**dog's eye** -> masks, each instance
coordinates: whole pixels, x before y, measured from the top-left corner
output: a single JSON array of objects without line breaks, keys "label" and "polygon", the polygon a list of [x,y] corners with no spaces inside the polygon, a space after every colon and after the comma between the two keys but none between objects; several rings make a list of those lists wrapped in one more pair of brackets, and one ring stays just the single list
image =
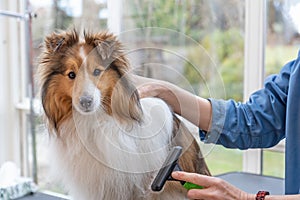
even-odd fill
[{"label": "dog's eye", "polygon": [[95,69],[93,73],[94,76],[99,76],[101,74],[101,70],[99,69]]},{"label": "dog's eye", "polygon": [[76,75],[75,72],[72,71],[68,73],[68,77],[71,79],[75,79]]}]

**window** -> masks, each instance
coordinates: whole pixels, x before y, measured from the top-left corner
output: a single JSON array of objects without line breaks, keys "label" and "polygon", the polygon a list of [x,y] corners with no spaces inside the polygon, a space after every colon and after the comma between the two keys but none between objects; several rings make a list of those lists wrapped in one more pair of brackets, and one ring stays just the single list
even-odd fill
[{"label": "window", "polygon": [[[146,0],[136,1],[110,0],[78,0],[74,1],[66,0],[29,0],[31,8],[38,16],[32,22],[33,71],[35,71],[44,36],[58,29],[68,29],[74,27],[80,30],[84,29],[97,31],[108,29],[117,34],[127,49],[127,55],[136,73],[145,76],[169,81],[193,93],[206,98],[232,98],[241,102],[251,89],[242,90],[250,86],[257,88],[256,81],[250,80],[253,76],[262,81],[263,76],[278,72],[281,67],[288,61],[296,57],[299,40],[299,15],[296,11],[299,7],[299,0],[232,0],[188,1],[176,0],[167,2],[159,0],[150,1]],[[0,18],[0,26],[4,32],[0,32],[1,41],[0,48],[0,54],[5,56],[0,61],[2,66],[12,66],[12,69],[5,69],[10,76],[1,75],[2,86],[1,90],[10,99],[1,99],[1,119],[0,150],[0,163],[10,159],[18,161],[24,175],[31,176],[35,175],[41,188],[64,193],[60,186],[52,183],[47,178],[49,161],[46,156],[47,134],[43,121],[39,115],[39,107],[35,105],[35,113],[38,115],[31,119],[29,102],[30,98],[28,72],[26,66],[26,46],[25,27],[24,23],[15,19]],[[260,151],[253,154],[238,150],[226,149],[220,146],[200,143],[204,155],[213,175],[233,171],[254,171],[245,167],[254,163],[255,172],[260,173]],[[263,174],[268,175],[283,177],[284,165],[284,142],[270,150],[263,150]],[[1,9],[25,13],[25,5],[16,0],[10,1],[1,1]],[[267,16],[266,32],[256,24],[265,19],[256,14],[257,10]],[[257,34],[260,39],[266,36],[265,41],[248,40],[247,35]],[[195,126],[189,125],[197,138],[198,130]],[[259,64],[256,69],[250,67],[252,61]],[[12,135],[2,134],[10,131]],[[264,75],[262,68],[266,66]],[[10,87],[2,87],[8,83]],[[34,138],[30,133],[35,132]],[[36,86],[33,93],[37,93]]]},{"label": "window", "polygon": [[[204,97],[225,98],[233,98],[237,100],[242,100],[243,96],[244,34],[245,13],[244,11],[245,1],[214,1],[168,1],[167,3],[163,1],[136,1],[128,2],[122,6],[125,11],[119,16],[121,20],[121,26],[119,34],[122,39],[126,44],[130,44],[130,51],[129,56],[137,72],[141,75],[169,81],[193,93]],[[230,171],[242,171],[242,152],[238,150],[234,150],[226,149],[220,146],[212,145],[206,145],[201,143],[203,153],[208,163],[209,167],[214,175]],[[198,137],[198,129],[193,127],[195,136]],[[236,162],[231,162],[233,158]]]}]

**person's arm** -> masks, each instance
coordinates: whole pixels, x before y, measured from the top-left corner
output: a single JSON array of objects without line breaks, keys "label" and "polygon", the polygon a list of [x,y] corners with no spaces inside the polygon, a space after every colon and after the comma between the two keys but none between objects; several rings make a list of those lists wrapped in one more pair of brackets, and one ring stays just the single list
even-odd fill
[{"label": "person's arm", "polygon": [[147,79],[143,85],[139,90],[141,96],[152,96],[162,98],[173,108],[175,112],[181,115],[199,127],[201,140],[207,143],[216,143],[221,144],[226,147],[243,149],[254,148],[264,148],[274,146],[285,137],[285,116],[290,74],[294,67],[295,62],[291,62],[284,66],[280,73],[266,79],[264,88],[253,93],[247,102],[243,103],[232,100],[212,99],[207,100],[192,94],[170,83],[163,81],[155,81],[151,79]]},{"label": "person's arm", "polygon": [[[215,200],[256,200],[256,194],[250,194],[243,191],[239,189],[225,181],[219,178],[215,177],[207,176],[194,173],[180,172],[172,172],[172,177],[177,180],[180,180],[193,183],[205,187],[202,189],[192,189],[188,191],[187,196],[188,198],[192,199]],[[300,195],[274,195],[270,194],[270,195],[265,196],[265,200],[296,200],[300,199]]]},{"label": "person's arm", "polygon": [[201,140],[207,143],[216,143],[221,144],[226,147],[243,149],[254,148],[267,148],[275,145],[285,137],[286,119],[286,113],[288,97],[290,76],[297,67],[297,62],[293,61],[286,64],[282,69],[279,74],[273,75],[265,79],[265,83],[263,88],[251,94],[251,95],[246,103],[233,101],[235,100],[210,99],[212,106],[212,115],[211,128],[208,133],[200,131]]},{"label": "person's arm", "polygon": [[142,77],[136,77],[136,80],[139,79],[138,87],[140,98],[149,97],[156,97],[161,99],[165,101],[173,110],[176,113],[187,119],[201,129],[206,131],[209,130],[210,123],[211,119],[211,111],[212,113],[211,103],[206,99],[197,96],[190,93],[185,90],[178,87],[168,82],[164,81],[150,79]]}]

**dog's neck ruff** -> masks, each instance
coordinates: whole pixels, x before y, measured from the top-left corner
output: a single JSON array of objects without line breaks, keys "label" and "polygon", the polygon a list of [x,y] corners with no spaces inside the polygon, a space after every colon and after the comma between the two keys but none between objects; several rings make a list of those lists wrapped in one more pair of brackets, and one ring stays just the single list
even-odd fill
[{"label": "dog's neck ruff", "polygon": [[[62,132],[72,131],[73,138],[75,134],[77,140],[80,140],[82,147],[91,157],[107,167],[120,171],[134,173],[143,173],[158,170],[161,166],[163,160],[157,158],[164,158],[170,146],[171,136],[173,126],[172,121],[172,115],[167,105],[162,100],[151,98],[146,98],[141,100],[144,115],[141,123],[136,122],[129,125],[120,123],[111,116],[104,113],[91,115],[82,115],[78,112],[73,112],[73,118],[63,124]],[[69,142],[67,138],[65,142]]]}]

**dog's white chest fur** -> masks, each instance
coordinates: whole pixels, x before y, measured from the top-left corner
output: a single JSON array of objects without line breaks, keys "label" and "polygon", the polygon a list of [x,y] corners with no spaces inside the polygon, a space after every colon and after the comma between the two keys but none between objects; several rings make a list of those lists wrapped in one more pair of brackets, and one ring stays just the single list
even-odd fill
[{"label": "dog's white chest fur", "polygon": [[[73,118],[65,122],[61,127],[61,139],[52,138],[53,154],[54,159],[52,162],[55,166],[55,172],[76,200],[97,199],[155,199],[156,195],[151,192],[150,187],[152,181],[156,173],[160,168],[167,155],[170,145],[172,134],[173,125],[172,114],[166,104],[161,100],[153,98],[146,98],[141,100],[141,104],[143,109],[143,122],[125,126],[117,122],[110,116],[104,113],[92,115],[82,115],[74,111]],[[163,197],[163,199],[182,199],[183,197],[178,193],[173,195],[169,193],[167,197]]]}]

